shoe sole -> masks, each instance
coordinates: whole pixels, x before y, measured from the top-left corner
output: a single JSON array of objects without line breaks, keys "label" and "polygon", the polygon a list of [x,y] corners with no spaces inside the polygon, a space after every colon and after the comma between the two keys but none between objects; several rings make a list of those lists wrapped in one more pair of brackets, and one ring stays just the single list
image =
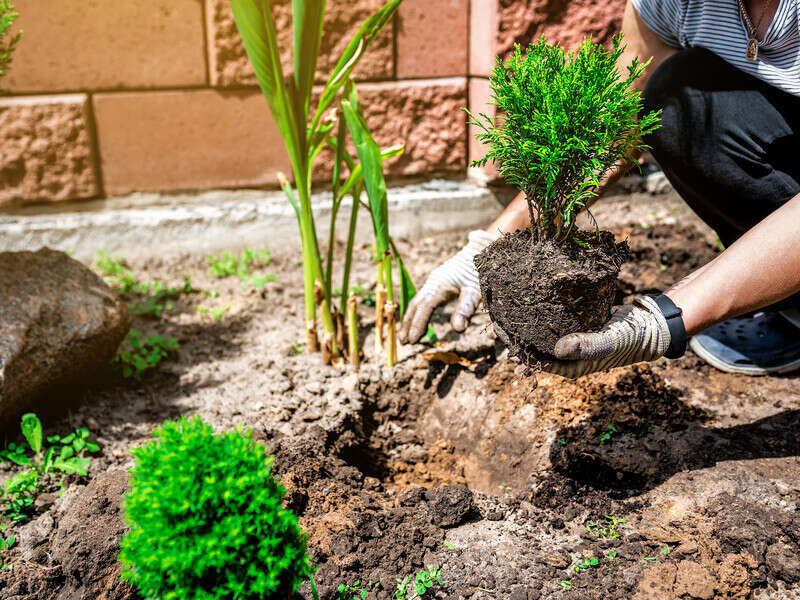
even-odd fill
[{"label": "shoe sole", "polygon": [[779,374],[786,374],[800,369],[800,358],[784,365],[769,368],[753,366],[746,366],[734,365],[721,360],[713,354],[708,351],[700,344],[695,342],[693,337],[689,343],[689,347],[696,355],[709,364],[719,370],[728,373],[752,376],[761,376]]}]

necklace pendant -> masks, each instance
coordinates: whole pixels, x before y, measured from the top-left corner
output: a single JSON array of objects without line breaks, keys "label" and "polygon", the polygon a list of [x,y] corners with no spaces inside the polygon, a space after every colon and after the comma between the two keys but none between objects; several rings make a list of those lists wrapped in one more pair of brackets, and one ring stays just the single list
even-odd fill
[{"label": "necklace pendant", "polygon": [[758,43],[755,37],[751,37],[748,42],[746,56],[747,59],[751,61],[756,61],[758,56]]}]

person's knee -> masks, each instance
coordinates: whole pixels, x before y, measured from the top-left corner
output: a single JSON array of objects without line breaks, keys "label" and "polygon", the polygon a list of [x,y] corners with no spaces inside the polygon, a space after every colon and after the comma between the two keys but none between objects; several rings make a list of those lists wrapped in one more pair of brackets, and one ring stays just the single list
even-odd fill
[{"label": "person's knee", "polygon": [[703,87],[702,76],[721,59],[706,49],[700,48],[691,48],[677,53],[662,63],[651,75],[643,93],[643,113],[662,110],[660,127],[646,137],[645,142],[652,147],[654,156],[662,163],[685,158],[687,146],[691,144],[692,139],[703,126],[702,121],[706,118],[705,95],[696,92]]}]

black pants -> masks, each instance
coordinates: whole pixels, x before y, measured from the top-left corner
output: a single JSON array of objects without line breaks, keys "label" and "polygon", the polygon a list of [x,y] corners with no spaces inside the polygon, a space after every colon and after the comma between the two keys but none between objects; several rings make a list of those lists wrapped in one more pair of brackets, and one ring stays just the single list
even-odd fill
[{"label": "black pants", "polygon": [[645,140],[669,181],[697,215],[716,231],[725,247],[730,245],[756,224],[800,192],[800,99],[740,71],[710,51],[703,48],[692,48],[680,52],[666,60],[651,76],[644,93],[644,111],[662,109],[662,126]]}]

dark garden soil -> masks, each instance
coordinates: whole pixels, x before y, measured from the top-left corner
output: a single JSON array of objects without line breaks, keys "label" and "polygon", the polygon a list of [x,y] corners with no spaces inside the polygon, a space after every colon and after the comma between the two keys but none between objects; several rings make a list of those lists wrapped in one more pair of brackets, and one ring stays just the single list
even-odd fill
[{"label": "dark garden soil", "polygon": [[[128,600],[140,597],[120,580],[116,557],[122,526],[119,504],[132,447],[144,442],[157,423],[184,414],[197,414],[221,429],[244,424],[276,454],[275,467],[287,489],[287,503],[302,517],[323,598],[332,598],[338,582],[381,581],[380,598],[390,598],[396,580],[429,565],[443,569],[438,598],[583,599],[800,599],[800,384],[796,377],[749,378],[718,373],[690,354],[679,360],[625,368],[571,382],[545,373],[529,379],[494,339],[486,315],[480,315],[462,337],[447,333],[448,310],[437,316],[440,346],[401,348],[399,365],[392,371],[377,364],[366,336],[367,362],[358,373],[320,366],[319,357],[293,353],[303,336],[301,273],[291,257],[282,255],[268,269],[278,277],[262,291],[242,289],[237,279],[212,280],[201,257],[172,257],[131,264],[139,277],[179,282],[190,273],[197,288],[220,291],[219,298],[185,296],[160,322],[137,319],[136,328],[177,337],[181,345],[178,355],[138,383],[123,381],[109,369],[91,390],[50,398],[55,415],[45,420],[48,434],[84,425],[97,432],[102,449],[87,478],[70,478],[64,493],[41,496],[32,521],[7,531],[20,541],[5,559],[14,569],[0,571],[0,598],[11,600]],[[714,256],[713,236],[669,198],[633,197],[599,210],[598,220],[630,243],[632,260],[622,267],[616,299],[661,288]],[[401,244],[417,280],[462,243],[464,233]],[[371,286],[370,248],[360,248],[355,282]],[[197,304],[229,309],[219,321],[196,311]],[[361,307],[365,335],[370,324],[369,308]]]},{"label": "dark garden soil", "polygon": [[559,242],[549,239],[533,242],[530,230],[521,230],[498,239],[474,258],[478,270],[484,306],[512,355],[533,367],[554,360],[553,352],[558,339],[570,333],[598,330],[609,318],[616,295],[616,280],[628,254],[628,247],[625,241],[617,243],[612,233],[605,231],[592,232],[576,231],[567,239]]}]

